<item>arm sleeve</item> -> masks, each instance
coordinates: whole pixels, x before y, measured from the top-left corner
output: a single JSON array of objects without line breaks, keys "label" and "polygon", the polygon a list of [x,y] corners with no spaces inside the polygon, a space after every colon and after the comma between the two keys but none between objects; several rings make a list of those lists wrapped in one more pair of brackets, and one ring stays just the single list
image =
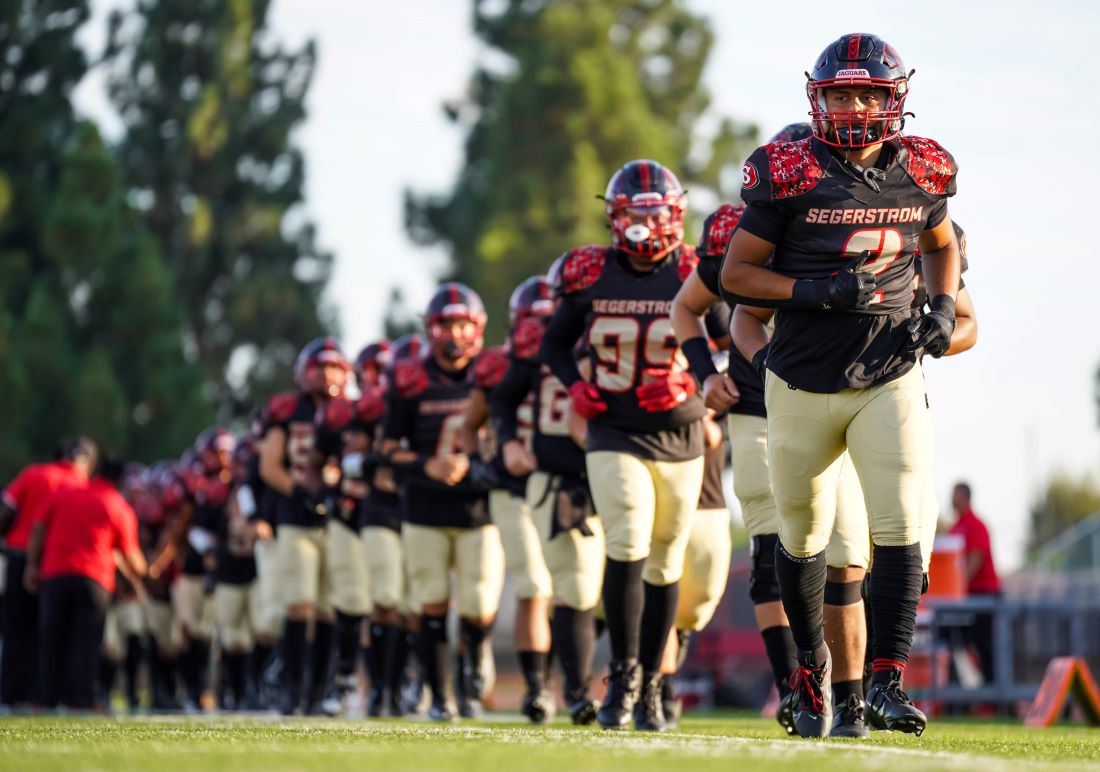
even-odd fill
[{"label": "arm sleeve", "polygon": [[585,310],[577,300],[567,296],[554,313],[543,338],[541,352],[544,360],[551,370],[568,389],[575,381],[582,380],[573,355],[573,348],[584,332],[586,317]]},{"label": "arm sleeve", "polygon": [[493,391],[489,403],[490,415],[494,429],[501,443],[516,439],[518,430],[517,410],[531,390],[533,379],[533,368],[523,366],[513,361],[510,365],[503,378]]},{"label": "arm sleeve", "polygon": [[699,261],[695,269],[697,276],[709,292],[716,296],[720,296],[720,276],[723,257],[719,256],[700,255]]},{"label": "arm sleeve", "polygon": [[730,335],[729,327],[732,314],[728,305],[724,303],[714,303],[704,317],[704,322],[708,337],[714,340],[720,340]]}]

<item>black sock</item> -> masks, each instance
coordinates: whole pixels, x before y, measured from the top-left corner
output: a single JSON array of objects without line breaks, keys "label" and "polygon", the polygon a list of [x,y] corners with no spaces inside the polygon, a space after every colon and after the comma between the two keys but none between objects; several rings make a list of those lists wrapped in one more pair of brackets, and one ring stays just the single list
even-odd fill
[{"label": "black sock", "polygon": [[764,629],[761,633],[764,642],[767,655],[772,669],[774,681],[780,694],[784,695],[790,691],[790,677],[797,666],[797,652],[790,626],[778,625]]},{"label": "black sock", "polygon": [[[399,695],[408,652],[407,637],[404,630],[395,625],[383,625],[382,628],[383,632],[382,643],[384,655],[383,661],[382,674],[384,685],[395,695]],[[374,644],[372,635],[372,649]]]},{"label": "black sock", "polygon": [[823,613],[824,591],[827,571],[824,551],[808,558],[797,558],[789,554],[778,540],[776,547],[776,569],[783,604],[794,640],[799,650],[818,652],[823,650],[824,642]]},{"label": "black sock", "polygon": [[669,635],[674,623],[679,594],[679,586],[677,582],[662,586],[644,583],[644,606],[641,620],[639,658],[644,672],[659,672]]},{"label": "black sock", "polygon": [[307,625],[306,621],[286,619],[282,642],[284,663],[284,689],[295,699],[299,699],[301,695],[305,665],[305,658],[307,642]]},{"label": "black sock", "polygon": [[311,678],[310,697],[315,700],[320,699],[329,683],[330,677],[330,667],[334,645],[335,624],[331,623],[315,621],[310,674]]},{"label": "black sock", "polygon": [[888,680],[892,669],[904,671],[912,643],[922,582],[922,565],[920,543],[906,546],[874,546],[871,587],[873,630],[873,665],[872,682]]},{"label": "black sock", "polygon": [[144,648],[141,636],[132,634],[127,637],[124,664],[124,670],[126,682],[126,696],[128,704],[131,708],[136,708],[139,704],[138,682],[141,664],[144,658]]},{"label": "black sock", "polygon": [[175,660],[162,658],[154,652],[150,662],[151,676],[153,681],[154,695],[173,701],[176,695],[175,670]]},{"label": "black sock", "polygon": [[841,705],[853,694],[861,700],[864,698],[862,679],[857,679],[850,681],[833,681],[832,684],[834,699],[834,704]]},{"label": "black sock", "polygon": [[421,625],[419,633],[419,656],[424,682],[431,689],[433,702],[445,699],[444,683],[447,676],[447,663],[448,647],[446,623],[446,615],[431,615],[426,613],[421,615]]},{"label": "black sock", "polygon": [[676,633],[678,644],[678,649],[676,663],[676,672],[680,671],[686,661],[689,652],[691,640],[693,636],[693,632],[689,630],[680,630],[678,629]]},{"label": "black sock", "polygon": [[565,691],[568,699],[581,694],[588,688],[593,658],[596,646],[596,625],[594,619],[594,610],[579,611],[565,606],[557,606],[552,621],[552,637],[556,643],[557,655],[563,674]]},{"label": "black sock", "polygon": [[522,673],[529,691],[541,691],[545,686],[546,663],[549,658],[548,653],[529,650],[518,651],[518,655]]},{"label": "black sock", "polygon": [[192,664],[194,680],[192,698],[195,702],[200,702],[203,693],[207,690],[209,682],[209,671],[211,651],[211,640],[193,639],[191,648],[194,659]]},{"label": "black sock", "polygon": [[98,687],[102,696],[105,701],[109,702],[111,692],[113,689],[118,665],[117,661],[101,653],[99,656],[99,664],[97,677]]},{"label": "black sock", "polygon": [[258,691],[262,689],[263,679],[264,672],[271,658],[273,648],[264,644],[256,643],[249,657],[249,678],[254,689]]},{"label": "black sock", "polygon": [[644,600],[642,575],[645,561],[624,562],[606,558],[604,583],[602,593],[612,656],[613,660],[637,660],[639,656],[641,623]]},{"label": "black sock", "polygon": [[605,632],[607,627],[606,618],[595,618],[594,622],[595,628],[595,638],[598,640]]},{"label": "black sock", "polygon": [[[460,622],[460,636],[467,661],[467,669],[463,673],[470,672],[477,688],[481,688],[484,675],[483,670],[483,645],[492,629],[491,625],[483,627],[463,618]],[[480,699],[480,694],[471,694],[467,696],[472,699]]]},{"label": "black sock", "polygon": [[337,674],[343,676],[355,675],[358,663],[359,643],[363,617],[359,615],[350,615],[337,611],[336,616],[337,659],[336,670]]},{"label": "black sock", "polygon": [[245,675],[245,654],[222,652],[221,693],[225,695],[232,695],[236,703],[237,710],[241,708],[240,702],[244,697]]},{"label": "black sock", "polygon": [[366,655],[367,666],[370,688],[379,690],[383,688],[386,676],[387,643],[386,639],[388,628],[380,623],[371,623],[369,627],[370,639],[370,645],[367,650]]}]

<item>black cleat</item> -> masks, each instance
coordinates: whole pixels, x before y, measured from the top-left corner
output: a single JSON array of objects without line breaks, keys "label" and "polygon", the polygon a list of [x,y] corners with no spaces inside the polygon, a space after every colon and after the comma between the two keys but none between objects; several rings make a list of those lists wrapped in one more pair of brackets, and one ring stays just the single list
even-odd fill
[{"label": "black cleat", "polygon": [[634,706],[638,699],[641,685],[641,669],[636,660],[614,660],[609,664],[608,689],[604,701],[597,714],[597,720],[602,728],[616,730],[626,729],[633,716]]},{"label": "black cleat", "polygon": [[663,678],[659,672],[650,672],[643,675],[640,696],[634,707],[634,722],[636,731],[650,731],[659,732],[666,731],[670,728],[666,722],[663,710],[662,691],[661,687]]},{"label": "black cleat", "polygon": [[864,701],[852,693],[843,704],[834,707],[834,718],[830,737],[838,737],[866,739],[870,733],[864,713]]},{"label": "black cleat", "polygon": [[383,708],[385,701],[385,695],[382,689],[373,686],[368,690],[365,702],[365,713],[366,717],[379,717],[383,715]]},{"label": "black cleat", "polygon": [[556,706],[553,698],[546,689],[527,691],[524,697],[521,711],[533,724],[544,724],[551,720],[556,712]]},{"label": "black cleat", "polygon": [[280,713],[284,716],[292,716],[301,714],[301,699],[299,694],[286,691],[280,696],[279,709]]},{"label": "black cleat", "polygon": [[827,652],[825,661],[817,666],[812,652],[800,652],[799,665],[791,676],[793,712],[793,721],[796,732],[803,738],[815,738],[827,736],[831,730],[832,718],[831,657]]},{"label": "black cleat", "polygon": [[789,736],[794,736],[796,732],[793,713],[793,692],[787,690],[780,698],[776,713],[776,720]]},{"label": "black cleat", "polygon": [[398,690],[387,690],[386,692],[389,715],[394,718],[404,717],[405,713],[405,709],[404,702]]},{"label": "black cleat", "polygon": [[914,734],[920,737],[927,725],[927,716],[914,705],[909,697],[901,687],[901,672],[896,668],[891,671],[890,681],[873,684],[866,698],[866,709],[869,722],[874,729],[897,731]]},{"label": "black cleat", "polygon": [[667,728],[674,729],[678,727],[683,711],[683,704],[681,699],[676,694],[672,682],[672,676],[667,676],[662,681],[662,710]]},{"label": "black cleat", "polygon": [[454,720],[454,716],[447,704],[445,699],[438,700],[433,698],[431,706],[428,712],[428,716],[430,720],[440,722],[449,722]]},{"label": "black cleat", "polygon": [[575,699],[570,701],[569,707],[569,711],[572,723],[579,726],[586,726],[590,725],[596,721],[598,712],[600,708],[599,702],[582,693]]}]

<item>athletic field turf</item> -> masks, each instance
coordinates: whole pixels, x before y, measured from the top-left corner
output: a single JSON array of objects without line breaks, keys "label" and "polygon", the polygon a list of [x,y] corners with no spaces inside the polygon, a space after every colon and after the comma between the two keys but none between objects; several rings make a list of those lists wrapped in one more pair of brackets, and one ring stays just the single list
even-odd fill
[{"label": "athletic field turf", "polygon": [[238,717],[105,719],[0,718],[0,770],[74,772],[79,769],[119,772],[297,770],[310,772],[420,770],[431,772],[553,770],[579,772],[673,770],[739,772],[743,770],[796,770],[800,772],[938,770],[1064,770],[1100,767],[1100,730],[1069,726],[1046,730],[1028,730],[1017,724],[936,721],[922,738],[876,732],[870,742],[785,740],[774,722],[757,718],[715,716],[686,720],[681,731],[656,735],[576,729],[561,722],[540,729],[502,719],[445,726],[406,721],[345,721]]}]

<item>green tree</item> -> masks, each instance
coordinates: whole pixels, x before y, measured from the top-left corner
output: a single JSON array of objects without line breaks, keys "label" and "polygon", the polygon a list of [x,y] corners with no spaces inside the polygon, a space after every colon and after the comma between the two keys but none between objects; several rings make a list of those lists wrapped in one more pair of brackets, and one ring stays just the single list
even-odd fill
[{"label": "green tree", "polygon": [[1030,509],[1031,525],[1028,547],[1032,552],[1087,517],[1100,512],[1100,487],[1095,476],[1089,473],[1076,478],[1063,470],[1054,474],[1044,490],[1032,504]]},{"label": "green tree", "polygon": [[545,271],[554,258],[571,246],[607,240],[606,223],[596,195],[603,192],[612,171],[633,158],[650,157],[671,167],[690,188],[708,187],[727,199],[737,192],[727,184],[755,142],[756,129],[726,120],[712,139],[700,140],[700,119],[711,104],[700,79],[714,39],[707,21],[687,11],[682,0],[561,0],[549,4],[507,0],[502,10],[488,10],[502,5],[474,0],[475,28],[480,39],[502,56],[507,65],[475,71],[466,98],[447,107],[449,119],[468,129],[464,166],[451,191],[444,196],[407,194],[407,229],[419,244],[445,243],[453,256],[452,276],[476,287],[489,307],[492,332],[499,334],[507,322],[502,310],[513,288],[526,276]]},{"label": "green tree", "polygon": [[288,381],[290,364],[303,342],[333,327],[332,319],[320,310],[320,296],[330,274],[331,258],[316,245],[314,228],[302,212],[304,161],[289,136],[305,117],[305,101],[317,53],[312,41],[298,51],[286,51],[267,33],[268,0],[147,0],[128,16],[116,12],[111,19],[109,92],[126,128],[119,152],[129,193],[168,261],[173,288],[185,311],[189,342],[203,368],[206,389],[215,396],[222,419],[244,413],[271,390]]}]

